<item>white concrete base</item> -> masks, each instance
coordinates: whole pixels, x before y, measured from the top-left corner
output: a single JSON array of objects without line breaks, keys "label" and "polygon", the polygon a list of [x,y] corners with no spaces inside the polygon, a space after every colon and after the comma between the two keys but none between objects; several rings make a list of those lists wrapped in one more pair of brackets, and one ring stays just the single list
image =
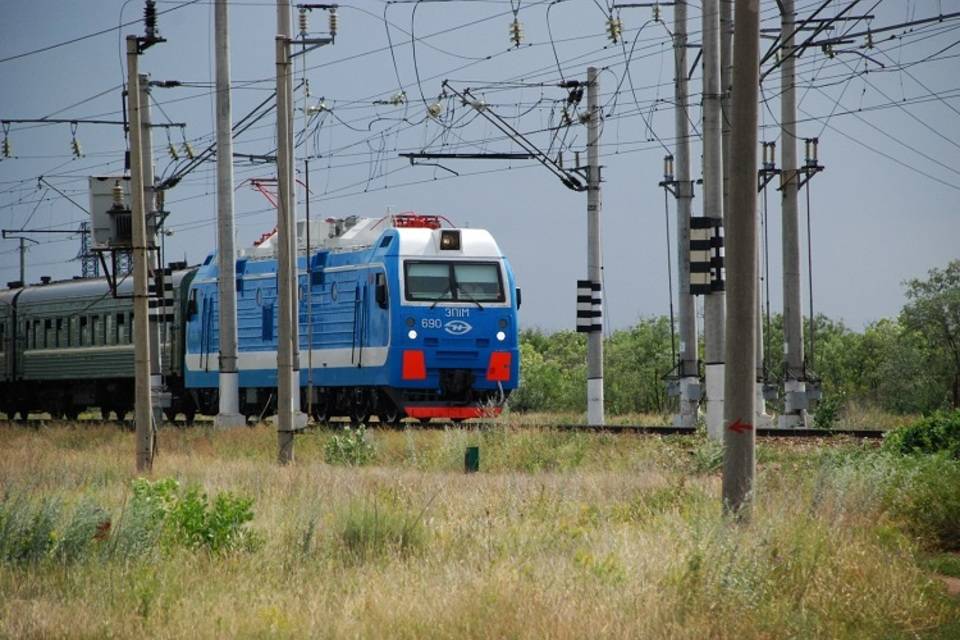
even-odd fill
[{"label": "white concrete base", "polygon": [[[794,380],[786,380],[784,384],[785,405],[784,412],[779,419],[779,428],[805,428],[807,416],[806,411],[806,385],[804,381]],[[794,400],[795,399],[802,399],[802,403]]]},{"label": "white concrete base", "polygon": [[[292,418],[292,422],[294,430],[299,430],[305,428],[308,422],[308,418],[306,413],[298,411],[294,411]],[[265,418],[265,421],[272,426],[276,427],[278,420],[278,415],[272,415]]]},{"label": "white concrete base", "polygon": [[246,426],[246,417],[238,413],[232,414],[219,413],[214,418],[214,426],[217,428],[234,428],[244,426]]},{"label": "white concrete base", "polygon": [[587,379],[587,421],[589,425],[605,425],[604,410],[604,399],[603,378]]},{"label": "white concrete base", "polygon": [[679,407],[679,412],[674,418],[674,426],[689,428],[695,428],[697,424],[700,395],[700,387],[699,378],[695,377],[680,378],[679,384],[680,388]]},{"label": "white concrete base", "polygon": [[723,437],[724,401],[724,364],[718,363],[705,365],[706,409],[706,424],[708,437],[716,441],[721,441]]},{"label": "white concrete base", "polygon": [[214,420],[215,427],[222,428],[232,428],[246,425],[246,418],[239,413],[239,401],[238,372],[219,372],[219,411]]},{"label": "white concrete base", "polygon": [[756,391],[755,404],[756,410],[754,420],[754,426],[756,429],[765,428],[769,428],[773,426],[773,418],[770,414],[766,413],[765,400],[763,394],[763,383],[757,383],[755,387]]}]

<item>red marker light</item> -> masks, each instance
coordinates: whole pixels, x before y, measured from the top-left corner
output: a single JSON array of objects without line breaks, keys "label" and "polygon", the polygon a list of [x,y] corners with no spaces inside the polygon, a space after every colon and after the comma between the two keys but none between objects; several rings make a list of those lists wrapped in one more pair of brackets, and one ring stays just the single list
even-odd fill
[{"label": "red marker light", "polygon": [[426,369],[424,352],[419,350],[407,350],[403,352],[402,369],[402,378],[405,380],[421,380],[426,379]]},{"label": "red marker light", "polygon": [[500,381],[502,382],[510,380],[511,357],[511,352],[493,352],[490,356],[486,377],[487,381]]}]

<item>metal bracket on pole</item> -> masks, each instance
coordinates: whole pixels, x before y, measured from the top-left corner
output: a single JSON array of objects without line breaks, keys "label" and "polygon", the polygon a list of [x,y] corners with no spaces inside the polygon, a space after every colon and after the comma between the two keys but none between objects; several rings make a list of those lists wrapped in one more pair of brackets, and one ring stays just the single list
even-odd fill
[{"label": "metal bracket on pole", "polygon": [[[587,186],[584,182],[582,172],[577,169],[569,170],[565,169],[556,161],[543,152],[512,126],[485,106],[481,107],[481,103],[471,97],[469,88],[461,92],[453,88],[446,79],[442,84],[443,89],[448,89],[466,105],[473,107],[482,116],[490,122],[502,132],[517,142],[529,155],[531,159],[535,159],[558,177],[563,184],[572,190],[579,192],[587,191]],[[562,84],[563,88],[576,88],[587,85],[578,81],[569,81]]]}]

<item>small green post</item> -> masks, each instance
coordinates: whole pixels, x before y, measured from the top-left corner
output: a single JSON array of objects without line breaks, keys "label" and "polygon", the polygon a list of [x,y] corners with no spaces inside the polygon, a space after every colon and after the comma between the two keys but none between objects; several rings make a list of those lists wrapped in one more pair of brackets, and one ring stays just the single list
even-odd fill
[{"label": "small green post", "polygon": [[468,446],[466,449],[464,461],[465,469],[465,473],[473,473],[479,471],[479,446]]}]

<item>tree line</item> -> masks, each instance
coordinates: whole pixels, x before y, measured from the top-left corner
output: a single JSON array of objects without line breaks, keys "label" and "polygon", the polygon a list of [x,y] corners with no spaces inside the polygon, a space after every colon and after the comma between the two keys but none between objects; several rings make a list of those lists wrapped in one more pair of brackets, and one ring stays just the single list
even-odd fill
[{"label": "tree line", "polygon": [[[944,269],[932,269],[926,278],[905,282],[906,303],[897,317],[875,321],[859,332],[823,315],[815,316],[812,336],[807,322],[804,336],[808,375],[820,381],[826,401],[835,411],[845,405],[874,409],[896,414],[928,413],[943,408],[960,408],[960,260],[951,261]],[[676,360],[669,318],[661,316],[640,319],[633,327],[612,332],[605,340],[605,397],[608,414],[663,413],[675,410],[675,399],[667,396],[664,382]],[[514,411],[584,411],[586,407],[586,335],[567,330],[547,334],[534,328],[521,331],[521,384],[510,399]],[[773,386],[782,387],[783,361],[783,318],[778,313],[765,322],[764,333],[766,378]],[[771,401],[768,408],[776,411],[783,406],[779,399]]]}]

